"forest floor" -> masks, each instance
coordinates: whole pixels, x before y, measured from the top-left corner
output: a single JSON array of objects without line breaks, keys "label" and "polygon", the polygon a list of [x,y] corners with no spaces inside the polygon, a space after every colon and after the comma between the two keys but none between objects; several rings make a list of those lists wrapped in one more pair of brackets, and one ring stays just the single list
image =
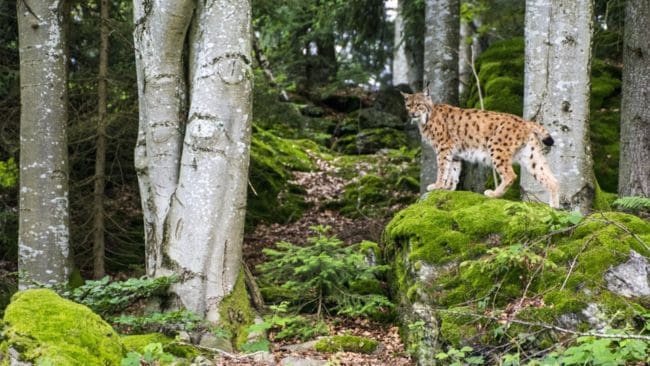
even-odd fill
[{"label": "forest floor", "polygon": [[[303,245],[307,243],[308,234],[311,226],[322,225],[331,227],[331,234],[337,237],[347,244],[357,243],[363,240],[380,241],[383,230],[390,217],[380,218],[365,218],[353,219],[343,216],[339,212],[322,208],[329,202],[342,194],[346,181],[337,176],[335,168],[327,162],[318,160],[319,171],[309,172],[294,172],[294,182],[302,186],[306,192],[306,201],[314,205],[305,212],[301,218],[295,222],[283,224],[258,225],[252,233],[246,235],[244,241],[244,260],[254,272],[254,267],[266,260],[262,248],[272,248],[278,241],[287,241],[297,245]],[[330,316],[324,319],[328,326],[330,335],[348,334],[368,337],[380,342],[378,350],[371,354],[344,352],[333,354],[322,354],[312,350],[306,350],[282,342],[272,343],[271,350],[276,362],[280,362],[288,357],[327,361],[332,365],[409,365],[413,364],[405,349],[398,333],[398,327],[394,324],[389,324],[370,321],[366,319],[354,319]],[[244,359],[231,360],[222,359],[220,365],[251,365],[264,364]]]}]

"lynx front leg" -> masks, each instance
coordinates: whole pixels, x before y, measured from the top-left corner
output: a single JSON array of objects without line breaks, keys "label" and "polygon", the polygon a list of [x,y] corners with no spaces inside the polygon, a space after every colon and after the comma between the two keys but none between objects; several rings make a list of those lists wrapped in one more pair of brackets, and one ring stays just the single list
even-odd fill
[{"label": "lynx front leg", "polygon": [[452,162],[452,157],[448,149],[436,151],[437,162],[437,166],[436,183],[431,184],[427,187],[427,191],[430,191],[440,189],[448,189],[446,183],[449,181],[450,169],[449,169]]},{"label": "lynx front leg", "polygon": [[457,184],[459,183],[459,179],[461,171],[462,162],[459,160],[452,160],[449,166],[448,173],[444,182],[445,186],[444,188],[448,190],[456,190]]}]

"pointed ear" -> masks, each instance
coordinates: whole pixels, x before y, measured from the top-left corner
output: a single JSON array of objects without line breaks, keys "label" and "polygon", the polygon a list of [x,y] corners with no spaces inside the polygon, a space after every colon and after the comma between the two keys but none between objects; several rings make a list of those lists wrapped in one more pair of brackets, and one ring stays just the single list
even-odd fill
[{"label": "pointed ear", "polygon": [[430,90],[429,85],[430,87],[430,81],[426,81],[424,91],[423,91],[426,97],[430,96]]},{"label": "pointed ear", "polygon": [[409,97],[410,95],[410,94],[402,92],[401,90],[400,93],[405,99]]}]

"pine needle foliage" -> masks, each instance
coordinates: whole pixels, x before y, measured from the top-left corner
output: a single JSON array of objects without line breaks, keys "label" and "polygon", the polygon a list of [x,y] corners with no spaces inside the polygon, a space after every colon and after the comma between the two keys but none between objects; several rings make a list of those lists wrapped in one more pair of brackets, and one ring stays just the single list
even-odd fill
[{"label": "pine needle foliage", "polygon": [[327,235],[328,227],[322,226],[310,227],[316,235],[308,239],[309,245],[302,247],[283,241],[276,244],[277,249],[266,249],[262,250],[271,260],[258,267],[262,274],[261,278],[263,282],[272,286],[278,286],[287,292],[287,299],[293,307],[300,311],[313,311],[320,317],[324,312],[342,314],[350,316],[368,316],[392,309],[393,305],[384,295],[375,293],[361,294],[352,290],[352,286],[360,281],[377,281],[376,276],[387,269],[387,266],[375,266],[368,264],[358,245],[344,247],[342,241],[335,237]]}]

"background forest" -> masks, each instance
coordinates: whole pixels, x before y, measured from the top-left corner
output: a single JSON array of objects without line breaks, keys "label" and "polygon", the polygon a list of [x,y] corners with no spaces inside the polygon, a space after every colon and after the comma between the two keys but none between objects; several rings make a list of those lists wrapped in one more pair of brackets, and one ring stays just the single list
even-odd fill
[{"label": "background forest", "polygon": [[[620,184],[619,166],[648,180],[649,162],[621,159],[621,126],[626,18],[626,0],[594,0],[588,126],[595,181],[589,210],[555,211],[542,205],[521,203],[518,181],[501,200],[490,200],[476,194],[495,184],[491,171],[467,165],[459,193],[436,192],[419,201],[424,172],[419,166],[424,153],[416,126],[409,121],[400,92],[422,91],[428,78],[426,0],[252,0],[252,125],[243,253],[246,286],[235,286],[244,294],[228,297],[237,319],[215,326],[189,311],[174,309],[165,293],[178,277],[146,278],[145,228],[134,151],[138,137],[139,105],[133,1],[68,1],[63,9],[67,62],[70,247],[75,267],[68,287],[54,288],[63,297],[85,305],[109,323],[101,331],[120,332],[120,345],[110,345],[83,334],[89,344],[98,343],[91,362],[72,357],[82,364],[156,365],[161,364],[299,364],[307,359],[339,364],[568,364],[641,364],[648,361],[648,293],[617,296],[603,279],[603,273],[634,256],[649,273],[650,234],[648,194]],[[459,106],[525,115],[525,0],[467,0],[459,2],[459,32],[452,50],[459,73],[452,83],[457,98],[445,101]],[[0,307],[2,314],[18,289],[21,96],[17,9],[24,0],[0,0]],[[67,312],[65,300],[42,292],[34,298],[14,297],[26,313],[6,312],[4,320],[13,326],[48,318],[37,303]],[[0,338],[0,362],[9,362],[9,348],[21,344],[25,359],[40,364],[76,364],[43,351],[30,354],[33,344],[10,337],[43,331],[18,327]],[[56,344],[56,325],[51,325],[43,343]],[[638,5],[648,27],[650,9],[640,1],[627,0]],[[647,118],[633,134],[648,136]],[[68,311],[77,319],[92,315],[75,308]],[[428,303],[428,318],[417,311],[419,303]],[[50,346],[55,354],[72,350]],[[315,346],[302,343],[323,336]]]}]

